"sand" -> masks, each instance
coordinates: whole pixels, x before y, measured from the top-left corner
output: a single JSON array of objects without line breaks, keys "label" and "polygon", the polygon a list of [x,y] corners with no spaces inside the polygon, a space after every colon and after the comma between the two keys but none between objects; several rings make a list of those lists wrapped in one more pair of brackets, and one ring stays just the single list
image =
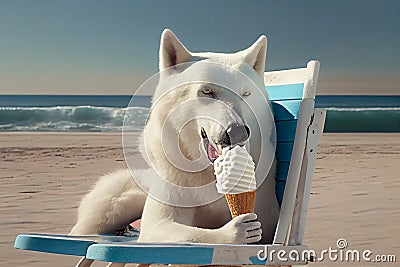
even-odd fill
[{"label": "sand", "polygon": [[[75,222],[77,208],[82,197],[91,187],[100,175],[116,169],[125,167],[120,134],[88,133],[0,133],[0,232],[0,266],[73,266],[79,258],[23,251],[13,249],[13,244],[16,234],[23,232],[68,233]],[[318,152],[304,243],[317,251],[331,247],[336,249],[336,239],[343,238],[347,239],[349,249],[371,250],[376,254],[395,254],[400,262],[400,134],[324,134]],[[397,266],[393,263],[378,266]],[[321,263],[315,263],[310,266],[321,266]],[[324,266],[333,263],[323,262]],[[345,266],[360,265],[352,263]]]}]

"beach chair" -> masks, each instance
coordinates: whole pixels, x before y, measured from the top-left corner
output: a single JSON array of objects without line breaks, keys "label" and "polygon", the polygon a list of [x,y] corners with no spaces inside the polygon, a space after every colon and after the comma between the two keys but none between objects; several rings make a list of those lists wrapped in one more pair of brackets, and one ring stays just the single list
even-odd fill
[{"label": "beach chair", "polygon": [[[172,243],[139,243],[135,237],[97,236],[86,236],[78,237],[54,235],[26,234],[20,234],[16,239],[15,248],[29,250],[68,255],[84,256],[77,266],[90,266],[93,260],[111,262],[111,266],[122,266],[126,263],[157,264],[210,265],[280,265],[305,264],[312,259],[305,257],[308,247],[302,243],[303,239],[312,178],[319,139],[322,133],[325,120],[325,110],[314,107],[319,67],[318,61],[310,61],[305,68],[266,72],[264,76],[265,85],[270,97],[275,119],[277,134],[277,141],[276,154],[278,162],[276,181],[276,193],[281,209],[273,243],[269,244],[232,245],[224,244]],[[283,258],[276,256],[279,251],[285,251],[287,255]]]}]

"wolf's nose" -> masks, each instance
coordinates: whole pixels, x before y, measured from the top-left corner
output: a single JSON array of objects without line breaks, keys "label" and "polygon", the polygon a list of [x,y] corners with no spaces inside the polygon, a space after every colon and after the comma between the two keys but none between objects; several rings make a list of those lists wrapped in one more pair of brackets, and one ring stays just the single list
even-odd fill
[{"label": "wolf's nose", "polygon": [[237,123],[231,123],[225,131],[221,139],[221,143],[225,145],[235,145],[245,141],[249,138],[250,134],[250,130],[248,126],[246,125],[241,124]]}]

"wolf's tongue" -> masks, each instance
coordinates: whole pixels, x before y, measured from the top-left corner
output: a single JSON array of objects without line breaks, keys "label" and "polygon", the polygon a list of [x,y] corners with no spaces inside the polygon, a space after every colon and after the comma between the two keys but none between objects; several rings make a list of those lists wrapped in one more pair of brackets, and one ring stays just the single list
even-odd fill
[{"label": "wolf's tongue", "polygon": [[216,149],[215,149],[209,142],[207,150],[208,152],[208,156],[211,161],[213,161],[217,159],[218,157]]}]

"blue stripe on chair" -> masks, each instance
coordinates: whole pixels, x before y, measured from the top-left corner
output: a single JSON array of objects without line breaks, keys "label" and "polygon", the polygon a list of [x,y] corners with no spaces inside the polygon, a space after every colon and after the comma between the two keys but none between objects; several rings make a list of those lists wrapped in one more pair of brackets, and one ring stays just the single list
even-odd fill
[{"label": "blue stripe on chair", "polygon": [[292,159],[291,158],[293,147],[293,142],[288,142],[286,143],[278,143],[276,148],[276,152],[277,160],[280,162],[288,162]]},{"label": "blue stripe on chair", "polygon": [[294,141],[297,124],[297,120],[294,120],[290,121],[279,121],[275,122],[276,126],[277,138],[277,142],[290,142]]},{"label": "blue stripe on chair", "polygon": [[284,191],[286,183],[288,172],[290,162],[278,162],[276,180],[275,191],[279,205],[281,205],[283,199]]},{"label": "blue stripe on chair", "polygon": [[275,191],[276,191],[277,198],[279,205],[281,205],[283,198],[285,187],[286,181],[276,181]]},{"label": "blue stripe on chair", "polygon": [[249,257],[249,259],[253,266],[254,265],[266,265],[266,260],[261,260],[257,257],[259,256],[253,256]]},{"label": "blue stripe on chair", "polygon": [[90,246],[87,252],[86,257],[93,260],[112,262],[155,264],[212,264],[213,248],[204,246],[182,245],[144,245],[132,243],[130,245],[126,244],[97,244]]},{"label": "blue stripe on chair", "polygon": [[279,181],[286,181],[289,167],[290,162],[279,162],[277,169],[277,173],[276,180]]},{"label": "blue stripe on chair", "polygon": [[301,100],[284,100],[282,101],[272,101],[271,104],[273,110],[274,116],[274,120],[276,121],[291,120],[298,119],[299,112]]},{"label": "blue stripe on chair", "polygon": [[[278,163],[277,168],[276,182],[275,191],[279,205],[282,203],[288,171],[292,153],[294,140],[296,131],[303,89],[303,84],[294,85],[276,86],[269,88],[268,86],[267,90],[272,93],[272,98],[276,99],[271,101],[276,126],[277,138],[276,155]],[[288,90],[291,92],[283,92],[279,90]]]},{"label": "blue stripe on chair", "polygon": [[42,252],[58,254],[80,256],[85,256],[88,247],[96,242],[95,241],[89,240],[76,239],[70,236],[64,235],[55,235],[25,234],[21,234],[17,236],[15,243],[13,247],[18,249],[35,251]]},{"label": "blue stripe on chair", "polygon": [[284,85],[266,86],[266,89],[268,93],[270,101],[271,100],[287,100],[298,99],[302,99],[304,85],[305,84],[302,83],[298,84],[288,84]]}]

